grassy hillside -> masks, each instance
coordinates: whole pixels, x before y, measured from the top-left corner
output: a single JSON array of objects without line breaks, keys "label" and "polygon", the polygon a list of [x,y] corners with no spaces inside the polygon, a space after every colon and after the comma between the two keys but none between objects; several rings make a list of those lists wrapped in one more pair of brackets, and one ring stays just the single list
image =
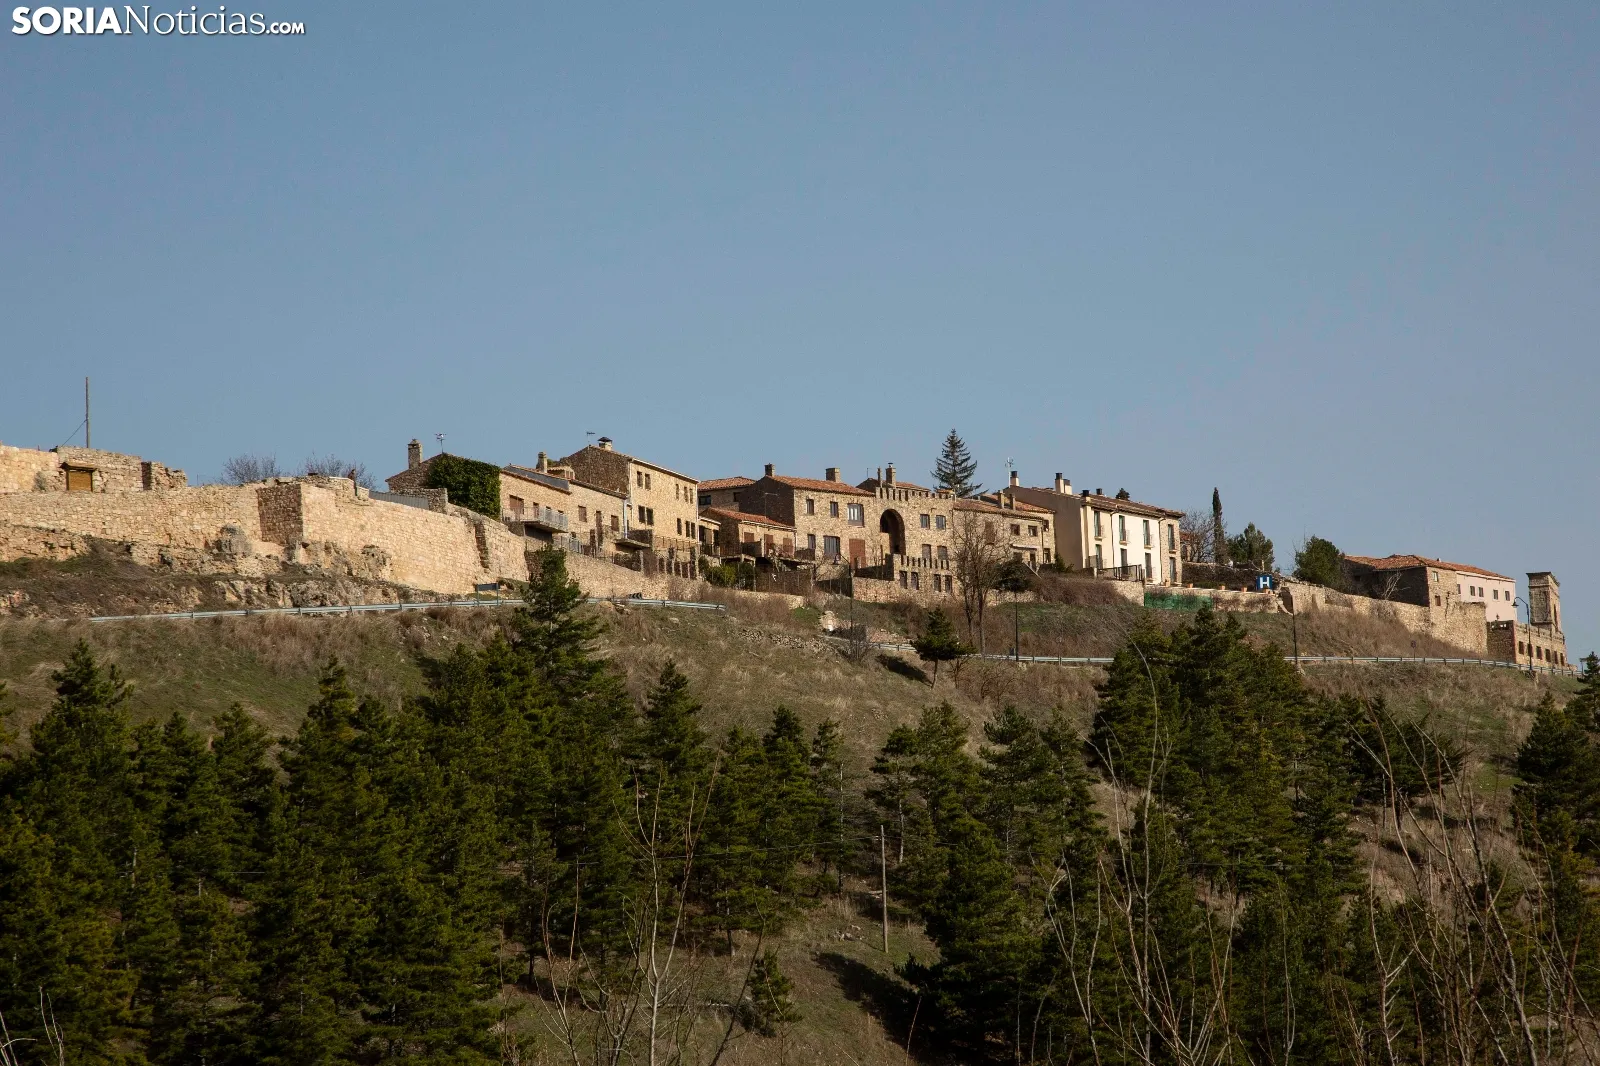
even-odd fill
[{"label": "grassy hillside", "polygon": [[[983,661],[943,670],[935,686],[912,661],[873,653],[853,658],[815,629],[819,611],[745,602],[725,614],[634,606],[592,608],[607,621],[605,646],[638,694],[669,658],[692,680],[714,731],[738,724],[764,730],[774,708],[788,705],[810,728],[825,717],[843,724],[854,792],[866,786],[870,760],[894,726],[912,722],[929,703],[946,699],[974,726],[1008,702],[1032,710],[1061,705],[1084,727],[1092,715],[1099,670]],[[277,736],[292,732],[314,696],[318,670],[331,655],[345,663],[357,688],[389,700],[402,699],[420,686],[419,657],[491,638],[505,617],[494,610],[440,609],[426,612],[323,617],[267,617],[107,624],[23,619],[0,621],[0,680],[7,682],[12,726],[27,727],[53,698],[50,676],[80,638],[133,682],[132,714],[141,721],[179,712],[202,729],[237,701]],[[852,880],[850,894],[821,903],[783,937],[778,949],[805,1016],[776,1042],[746,1037],[724,1062],[905,1062],[908,1038],[918,1061],[937,1061],[936,1049],[916,1045],[916,1005],[893,968],[911,955],[929,956],[929,943],[907,921],[894,921],[890,954],[884,955],[870,881]],[[1318,666],[1307,673],[1311,685],[1332,693],[1382,696],[1404,717],[1421,718],[1484,755],[1488,774],[1527,730],[1528,709],[1548,687],[1570,692],[1570,682],[1535,680],[1505,669],[1368,666]],[[1135,607],[1026,604],[1018,614],[1025,652],[1108,655],[1145,614]],[[1409,651],[1410,635],[1379,625],[1302,623],[1300,637],[1303,650],[1381,652]],[[858,618],[887,633],[907,633],[917,624],[913,611],[858,605]],[[1285,616],[1241,616],[1246,627],[1261,641],[1285,643]],[[1183,616],[1157,614],[1157,621],[1170,628]],[[990,621],[1014,622],[1009,609]],[[849,605],[832,604],[841,617]]]}]

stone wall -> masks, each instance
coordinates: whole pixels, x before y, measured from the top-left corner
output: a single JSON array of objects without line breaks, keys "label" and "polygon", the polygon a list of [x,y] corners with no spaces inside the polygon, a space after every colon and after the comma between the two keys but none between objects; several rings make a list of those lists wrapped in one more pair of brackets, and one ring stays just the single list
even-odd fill
[{"label": "stone wall", "polygon": [[1456,646],[1472,657],[1486,657],[1488,653],[1487,617],[1483,603],[1454,601],[1438,609],[1411,604],[1340,593],[1324,587],[1285,579],[1280,595],[1286,608],[1292,612],[1339,611],[1396,621],[1412,632],[1433,637]]},{"label": "stone wall", "polygon": [[51,488],[59,477],[60,458],[53,452],[4,445],[0,445],[0,493],[34,492]]},{"label": "stone wall", "polygon": [[86,493],[19,493],[0,495],[0,523],[91,536],[106,540],[208,550],[222,537],[240,533],[252,541],[263,540],[256,498],[257,487],[205,486],[167,491]]}]

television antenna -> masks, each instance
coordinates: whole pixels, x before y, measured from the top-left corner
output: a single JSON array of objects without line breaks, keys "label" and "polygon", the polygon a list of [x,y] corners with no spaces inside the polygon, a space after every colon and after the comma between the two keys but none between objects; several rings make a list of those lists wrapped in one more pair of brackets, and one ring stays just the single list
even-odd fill
[{"label": "television antenna", "polygon": [[445,433],[440,432],[435,434],[436,441],[438,442],[439,452],[444,453]]}]

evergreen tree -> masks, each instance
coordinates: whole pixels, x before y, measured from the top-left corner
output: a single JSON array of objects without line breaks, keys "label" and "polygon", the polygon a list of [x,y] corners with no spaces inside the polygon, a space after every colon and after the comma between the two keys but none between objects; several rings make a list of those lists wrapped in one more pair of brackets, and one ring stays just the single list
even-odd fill
[{"label": "evergreen tree", "polygon": [[747,978],[745,995],[740,1005],[739,1020],[745,1028],[767,1037],[777,1037],[782,1027],[792,1024],[800,1019],[800,1012],[792,1000],[793,983],[781,970],[776,953],[770,950],[761,953],[753,961]]},{"label": "evergreen tree", "polygon": [[1343,555],[1332,542],[1320,537],[1312,536],[1296,551],[1294,575],[1296,579],[1342,591],[1345,585],[1343,570]]},{"label": "evergreen tree", "polygon": [[1559,706],[1547,691],[1537,708],[1530,732],[1516,753],[1516,769],[1521,782],[1513,789],[1521,809],[1533,822],[1540,836],[1544,823],[1559,815],[1555,839],[1570,834],[1579,849],[1592,855],[1600,846],[1600,758],[1588,730],[1570,712],[1573,703]]},{"label": "evergreen tree", "polygon": [[[839,725],[830,718],[818,723],[811,743],[810,770],[812,791],[817,798],[816,819],[814,834],[815,855],[822,864],[824,874],[831,868],[836,874],[838,887],[842,889],[845,864],[852,852],[847,841],[847,800],[843,748]],[[823,885],[824,879],[819,877],[818,886]]]},{"label": "evergreen tree", "polygon": [[1227,541],[1227,554],[1234,562],[1259,571],[1273,571],[1275,563],[1273,544],[1253,523],[1249,523],[1243,532]]},{"label": "evergreen tree", "polygon": [[964,656],[972,654],[974,650],[961,640],[952,622],[942,609],[937,607],[927,612],[922,633],[911,645],[922,661],[932,663],[936,683],[938,667],[941,662],[957,661]]},{"label": "evergreen tree", "polygon": [[973,498],[981,493],[983,487],[974,480],[977,468],[968,447],[953,428],[945,439],[932,476],[937,489],[951,492],[957,498]]},{"label": "evergreen tree", "polygon": [[1219,489],[1214,487],[1212,501],[1212,523],[1211,540],[1215,562],[1219,565],[1225,565],[1229,562],[1228,553],[1228,540]]}]

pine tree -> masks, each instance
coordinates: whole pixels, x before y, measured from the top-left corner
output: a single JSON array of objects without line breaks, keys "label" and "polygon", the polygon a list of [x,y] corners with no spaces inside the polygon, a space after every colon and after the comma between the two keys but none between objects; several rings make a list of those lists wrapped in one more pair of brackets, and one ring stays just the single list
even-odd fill
[{"label": "pine tree", "polygon": [[1513,789],[1521,808],[1537,827],[1559,813],[1581,851],[1592,854],[1600,850],[1600,763],[1600,756],[1586,728],[1569,713],[1571,704],[1557,705],[1552,694],[1546,692],[1537,708],[1531,729],[1517,752],[1515,767],[1522,781]]},{"label": "pine tree", "polygon": [[941,662],[957,661],[964,656],[972,654],[974,649],[962,642],[951,621],[942,609],[935,608],[927,613],[922,634],[912,642],[912,646],[922,661],[932,663],[936,684],[938,667]]},{"label": "pine tree", "polygon": [[[845,863],[852,852],[848,844],[846,803],[848,798],[843,757],[843,746],[838,723],[829,718],[818,724],[811,743],[810,768],[812,790],[818,801],[814,836],[816,857],[822,862],[824,876],[830,867],[835,873],[838,887],[842,888]],[[819,877],[818,888],[822,887],[826,878]]]},{"label": "pine tree", "polygon": [[766,1037],[776,1037],[783,1028],[799,1020],[801,1016],[792,999],[793,985],[791,980],[782,973],[776,953],[769,950],[763,952],[754,959],[747,977],[745,993],[738,1014],[740,1023],[747,1029]]},{"label": "pine tree", "polygon": [[932,475],[937,489],[951,492],[957,498],[973,498],[981,493],[983,487],[974,480],[977,467],[966,444],[953,428],[945,440]]}]

